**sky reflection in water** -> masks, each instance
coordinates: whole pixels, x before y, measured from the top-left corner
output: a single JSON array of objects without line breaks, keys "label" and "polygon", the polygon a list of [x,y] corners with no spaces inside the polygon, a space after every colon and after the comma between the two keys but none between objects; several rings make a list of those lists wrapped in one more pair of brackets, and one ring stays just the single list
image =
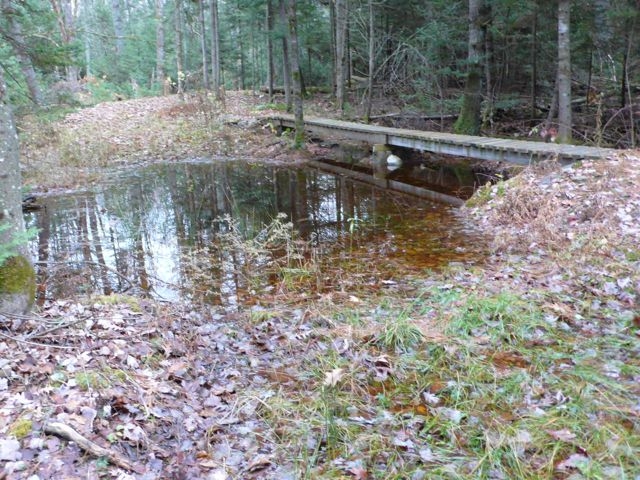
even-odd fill
[{"label": "sky reflection in water", "polygon": [[30,244],[42,284],[39,300],[78,293],[148,292],[156,297],[171,300],[194,297],[196,291],[200,300],[235,308],[253,287],[241,275],[244,259],[230,251],[213,248],[222,233],[228,230],[228,222],[218,221],[226,215],[233,219],[247,237],[254,237],[282,211],[304,239],[316,246],[318,251],[344,257],[347,249],[351,260],[377,263],[392,278],[394,269],[419,269],[436,267],[452,261],[471,260],[478,254],[478,233],[461,219],[455,208],[389,192],[314,169],[291,169],[238,162],[215,163],[193,162],[155,165],[115,177],[112,182],[92,192],[48,197],[42,200],[47,208],[25,215],[28,226],[37,226],[41,232]]}]

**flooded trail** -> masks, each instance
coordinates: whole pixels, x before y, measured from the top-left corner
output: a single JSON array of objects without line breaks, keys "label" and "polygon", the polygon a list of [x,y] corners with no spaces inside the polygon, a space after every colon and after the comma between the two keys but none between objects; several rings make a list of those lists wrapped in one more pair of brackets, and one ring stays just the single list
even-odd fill
[{"label": "flooded trail", "polygon": [[[42,198],[45,209],[25,214],[27,225],[39,228],[39,235],[30,243],[40,277],[39,300],[79,293],[147,293],[159,299],[174,300],[198,297],[208,303],[237,307],[250,295],[268,287],[273,280],[266,275],[248,279],[247,270],[257,274],[261,261],[247,246],[268,247],[267,231],[275,222],[282,226],[291,221],[298,242],[304,242],[307,247],[303,256],[374,265],[379,274],[389,279],[406,272],[438,267],[453,262],[475,261],[481,253],[478,231],[460,216],[456,208],[389,191],[342,176],[310,168],[284,168],[244,162],[222,162],[199,161],[153,165],[114,176],[111,182],[88,192]],[[241,249],[237,242],[245,242]]]}]

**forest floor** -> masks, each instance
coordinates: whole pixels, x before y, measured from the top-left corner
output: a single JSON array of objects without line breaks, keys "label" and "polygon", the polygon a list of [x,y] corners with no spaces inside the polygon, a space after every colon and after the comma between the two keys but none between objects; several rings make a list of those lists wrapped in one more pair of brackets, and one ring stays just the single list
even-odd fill
[{"label": "forest floor", "polygon": [[[640,219],[640,152],[626,151],[609,160],[580,162],[562,169],[553,160],[530,168],[512,179],[482,188],[462,210],[491,234],[492,249],[484,264],[472,267],[453,266],[374,285],[360,280],[372,266],[364,264],[333,291],[313,294],[294,284],[259,299],[259,307],[231,314],[204,305],[172,304],[122,295],[54,299],[30,316],[0,319],[0,479],[262,479],[335,478],[374,479],[640,479]],[[57,119],[23,118],[20,123],[25,183],[37,192],[89,188],[113,167],[145,163],[150,158],[178,160],[200,156],[229,157],[288,162],[313,157],[313,153],[291,151],[286,138],[277,138],[258,117],[269,112],[263,100],[229,92],[224,106],[194,96],[184,103],[172,97],[101,104]],[[88,440],[108,450],[98,451]]]}]

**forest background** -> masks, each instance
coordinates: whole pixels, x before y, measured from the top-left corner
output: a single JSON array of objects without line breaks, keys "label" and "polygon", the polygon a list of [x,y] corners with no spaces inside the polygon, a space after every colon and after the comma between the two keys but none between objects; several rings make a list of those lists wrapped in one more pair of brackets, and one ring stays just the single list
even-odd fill
[{"label": "forest background", "polygon": [[[223,90],[264,90],[272,100],[278,91],[286,94],[284,102],[291,111],[296,78],[302,95],[318,91],[330,92],[343,116],[369,119],[372,102],[386,104],[377,114],[403,111],[445,117],[472,109],[471,119],[461,117],[454,127],[461,133],[514,134],[532,132],[549,139],[548,129],[569,128],[559,135],[565,140],[628,147],[635,146],[640,113],[634,105],[638,87],[640,43],[638,39],[639,4],[634,0],[527,1],[499,0],[443,1],[279,0],[159,0],[140,2],[125,0],[31,0],[24,2],[2,0],[0,59],[8,84],[8,100],[20,111],[38,106],[81,104],[206,88],[221,96]],[[291,60],[299,55],[297,74],[291,75]],[[298,48],[290,47],[294,37]]]}]

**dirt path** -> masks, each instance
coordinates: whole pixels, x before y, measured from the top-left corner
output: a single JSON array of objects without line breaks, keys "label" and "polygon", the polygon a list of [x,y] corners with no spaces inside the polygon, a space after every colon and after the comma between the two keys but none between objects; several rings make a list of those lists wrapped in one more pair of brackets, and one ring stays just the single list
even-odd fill
[{"label": "dirt path", "polygon": [[97,181],[110,168],[166,160],[178,160],[203,157],[224,158],[246,158],[265,161],[294,162],[305,158],[306,152],[292,152],[287,142],[276,137],[265,120],[271,112],[264,96],[229,91],[223,104],[201,94],[193,94],[182,99],[177,96],[147,98],[105,103],[76,111],[53,123],[32,116],[20,119],[19,126],[22,153],[23,181],[27,187],[37,191],[65,188],[81,188]]}]

